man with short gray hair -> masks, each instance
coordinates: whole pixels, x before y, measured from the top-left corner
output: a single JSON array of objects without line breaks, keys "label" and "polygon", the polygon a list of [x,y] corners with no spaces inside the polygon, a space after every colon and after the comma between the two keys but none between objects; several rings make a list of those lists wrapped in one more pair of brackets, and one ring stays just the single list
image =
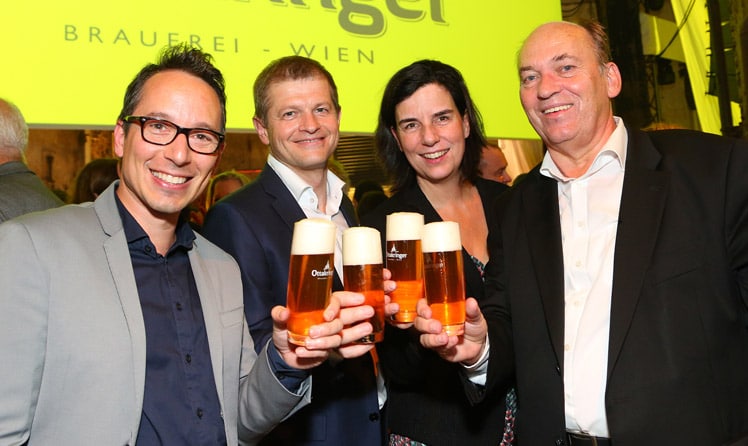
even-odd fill
[{"label": "man with short gray hair", "polygon": [[0,223],[20,215],[31,212],[44,210],[62,205],[62,201],[47,188],[38,177],[28,167],[25,162],[24,152],[28,142],[28,128],[23,116],[18,108],[12,103],[0,98]]}]

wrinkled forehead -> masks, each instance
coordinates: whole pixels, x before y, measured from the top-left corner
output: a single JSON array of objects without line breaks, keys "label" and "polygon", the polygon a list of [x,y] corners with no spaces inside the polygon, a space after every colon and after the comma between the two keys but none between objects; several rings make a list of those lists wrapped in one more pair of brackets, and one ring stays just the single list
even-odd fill
[{"label": "wrinkled forehead", "polygon": [[518,54],[518,67],[521,68],[566,57],[581,57],[585,50],[593,54],[593,42],[584,28],[578,25],[566,22],[555,22],[540,26],[530,34],[523,44]]}]

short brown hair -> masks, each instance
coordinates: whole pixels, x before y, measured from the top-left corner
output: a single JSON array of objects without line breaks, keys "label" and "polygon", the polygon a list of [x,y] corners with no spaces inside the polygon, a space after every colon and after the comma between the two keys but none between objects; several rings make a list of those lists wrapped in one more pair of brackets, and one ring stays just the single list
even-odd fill
[{"label": "short brown hair", "polygon": [[331,98],[336,111],[340,112],[337,88],[332,76],[318,61],[308,58],[300,56],[287,56],[275,60],[263,69],[256,79],[253,87],[254,97],[255,112],[254,116],[263,122],[266,122],[267,115],[270,104],[270,98],[268,94],[269,87],[274,83],[289,80],[306,79],[320,76],[326,79],[329,85]]}]

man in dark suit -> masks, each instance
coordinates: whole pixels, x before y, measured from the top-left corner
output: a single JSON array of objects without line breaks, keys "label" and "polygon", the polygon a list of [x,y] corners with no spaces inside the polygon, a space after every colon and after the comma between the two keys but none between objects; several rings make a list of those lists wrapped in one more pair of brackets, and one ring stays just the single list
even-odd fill
[{"label": "man in dark suit", "polygon": [[[244,284],[245,310],[251,334],[258,345],[272,334],[271,307],[280,304],[285,306],[293,223],[307,217],[327,218],[338,226],[333,290],[342,290],[342,230],[356,224],[353,206],[343,191],[344,183],[327,169],[328,161],[336,148],[339,136],[340,108],[335,84],[329,72],[314,60],[292,55],[272,62],[256,79],[254,87],[255,109],[254,123],[260,139],[271,148],[267,163],[257,180],[218,203],[208,212],[203,228],[204,235],[234,256],[239,263]],[[275,429],[264,443],[270,445],[352,444],[378,446],[382,444],[380,408],[385,396],[379,393],[372,357],[362,350],[349,350],[336,358],[332,358],[313,372],[314,382],[312,403]],[[344,335],[343,342],[355,340],[366,334],[352,331]]]},{"label": "man in dark suit", "polygon": [[[748,143],[696,132],[677,130],[647,133],[627,128],[612,112],[611,101],[621,90],[620,72],[610,58],[606,37],[599,24],[579,25],[559,22],[542,25],[527,38],[519,54],[520,98],[528,118],[549,149],[543,161],[521,183],[497,200],[489,241],[491,257],[486,273],[487,301],[479,310],[475,300],[467,303],[468,322],[462,341],[437,334],[438,326],[423,303],[417,323],[423,344],[436,349],[444,358],[486,371],[486,387],[501,386],[516,372],[518,401],[517,438],[524,445],[635,445],[748,444],[748,182],[744,174],[748,161]],[[482,387],[467,385],[469,395],[479,401]]]},{"label": "man in dark suit", "polygon": [[19,109],[13,104],[0,98],[0,223],[15,217],[31,212],[44,210],[63,205],[62,200],[49,190],[39,178],[28,167],[25,162],[24,154],[28,141],[28,127]]}]

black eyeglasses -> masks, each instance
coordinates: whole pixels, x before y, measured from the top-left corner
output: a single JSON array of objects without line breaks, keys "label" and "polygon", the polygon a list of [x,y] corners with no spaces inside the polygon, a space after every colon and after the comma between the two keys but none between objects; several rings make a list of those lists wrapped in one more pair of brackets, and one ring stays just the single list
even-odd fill
[{"label": "black eyeglasses", "polygon": [[223,146],[225,135],[209,129],[203,128],[183,128],[167,120],[154,118],[143,116],[125,116],[123,120],[128,123],[135,123],[140,125],[142,139],[149,143],[163,146],[171,143],[176,139],[179,134],[185,134],[188,147],[195,152],[207,155],[216,155]]}]

